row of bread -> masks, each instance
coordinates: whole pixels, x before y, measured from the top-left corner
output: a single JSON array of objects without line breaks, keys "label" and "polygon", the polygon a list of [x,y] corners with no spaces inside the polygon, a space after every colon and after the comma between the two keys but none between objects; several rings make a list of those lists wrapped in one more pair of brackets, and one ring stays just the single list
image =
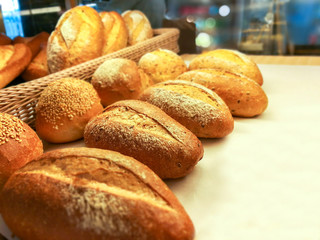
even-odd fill
[{"label": "row of bread", "polygon": [[109,12],[104,11],[99,13],[94,9],[86,6],[77,6],[64,13],[59,19],[54,31],[51,33],[42,32],[32,37],[17,37],[12,40],[4,34],[0,34],[0,52],[1,56],[7,56],[0,61],[0,89],[4,87],[20,75],[26,81],[33,80],[78,64],[105,55],[146,40],[153,37],[153,31],[149,21],[143,13],[137,10],[129,10],[121,14],[113,11]]},{"label": "row of bread", "polygon": [[[79,79],[65,78],[53,82],[42,92],[36,107],[36,132],[14,117],[6,114],[0,116],[0,130],[1,172],[3,188],[0,199],[1,212],[5,221],[14,234],[23,239],[194,239],[194,228],[192,222],[180,203],[160,179],[178,178],[188,175],[202,158],[204,153],[202,144],[198,137],[223,137],[233,132],[234,122],[232,115],[249,117],[261,114],[267,107],[267,97],[261,87],[263,81],[258,67],[246,56],[238,52],[222,49],[200,55],[191,62],[188,68],[179,56],[171,51],[159,49],[143,56],[138,63],[123,59],[108,60],[97,68],[90,83]],[[86,148],[56,150],[43,154],[42,144],[38,136],[50,142],[59,143],[73,141],[83,137]]]}]

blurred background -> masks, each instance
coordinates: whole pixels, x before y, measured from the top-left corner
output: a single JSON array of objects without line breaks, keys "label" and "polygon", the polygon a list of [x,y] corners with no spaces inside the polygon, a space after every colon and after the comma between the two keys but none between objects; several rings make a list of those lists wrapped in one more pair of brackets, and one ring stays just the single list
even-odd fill
[{"label": "blurred background", "polygon": [[[198,53],[219,48],[226,48],[237,49],[245,53],[265,55],[320,55],[320,0],[165,0],[166,11],[163,17],[163,27],[178,27],[181,31],[183,41],[181,41],[183,53]],[[0,32],[4,32],[11,38],[18,36],[32,36],[42,31],[52,32],[61,14],[70,8],[80,4],[90,5],[98,10],[108,1],[72,0],[0,0],[1,7],[0,24]]]}]

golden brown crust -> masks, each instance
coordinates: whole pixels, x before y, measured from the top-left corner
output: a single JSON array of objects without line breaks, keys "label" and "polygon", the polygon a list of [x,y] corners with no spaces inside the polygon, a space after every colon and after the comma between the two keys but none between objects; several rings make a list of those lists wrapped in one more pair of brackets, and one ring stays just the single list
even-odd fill
[{"label": "golden brown crust", "polygon": [[131,60],[118,58],[107,60],[97,68],[93,75],[91,82],[94,87],[98,93],[102,103],[105,107],[117,101],[128,99],[137,99],[142,92],[152,83],[149,78],[142,73],[135,62]]},{"label": "golden brown crust", "polygon": [[177,80],[180,79],[198,83],[212,90],[218,94],[225,102],[228,106],[233,116],[244,117],[253,117],[259,115],[265,111],[268,104],[268,100],[267,96],[259,84],[252,80],[242,75],[236,74],[228,71],[217,69],[200,69],[196,70],[190,71],[178,76]]},{"label": "golden brown crust", "polygon": [[[6,86],[7,85],[23,72],[26,67],[27,67],[31,60],[31,52],[29,48],[25,44],[19,43],[20,44],[8,45],[4,45],[0,46],[0,54],[2,57],[0,65],[0,89]],[[10,56],[4,60],[3,56],[5,55]]]},{"label": "golden brown crust", "polygon": [[99,13],[101,17],[103,25],[104,25],[104,32],[103,36],[104,40],[103,49],[102,55],[105,55],[109,53],[114,52],[127,46],[128,38],[128,31],[126,27],[125,23],[122,17],[119,13],[113,11],[107,12],[104,11]]},{"label": "golden brown crust", "polygon": [[131,240],[135,239],[160,240],[193,240],[194,230],[192,222],[182,206],[174,195],[164,183],[148,168],[134,159],[115,152],[105,150],[84,148],[70,148],[47,153],[15,173],[6,184],[1,195],[1,209],[3,218],[14,234],[22,239],[46,239],[50,240],[57,239],[74,239]]},{"label": "golden brown crust", "polygon": [[47,57],[49,72],[53,73],[64,69],[87,61],[101,56],[103,43],[103,25],[100,17],[96,10],[90,7],[84,6],[77,6],[64,13],[60,18],[55,29],[51,34],[48,41]]},{"label": "golden brown crust", "polygon": [[201,85],[181,80],[174,80],[172,81],[167,81],[151,86],[140,96],[140,100],[146,101],[160,108],[170,116],[194,133],[197,137],[210,138],[219,138],[224,137],[232,132],[234,127],[234,122],[228,107],[222,99],[215,93]]},{"label": "golden brown crust", "polygon": [[207,52],[196,57],[190,62],[189,66],[189,70],[215,68],[222,70],[229,71],[237,74],[241,74],[256,81],[259,85],[263,85],[263,77],[256,63],[248,56],[238,51],[226,49],[218,49],[211,51]]},{"label": "golden brown crust", "polygon": [[35,132],[27,124],[23,122],[19,119],[11,115],[4,113],[0,113],[0,191],[4,184],[13,172],[17,170],[23,166],[27,163],[41,155],[43,152],[43,146],[41,141]]},{"label": "golden brown crust", "polygon": [[12,43],[12,39],[5,34],[4,33],[0,33],[0,45],[8,45]]},{"label": "golden brown crust", "polygon": [[63,78],[50,83],[48,87],[44,89],[38,101],[36,108],[36,130],[40,137],[49,142],[56,143],[60,143],[73,141],[82,138],[83,136],[84,127],[91,118],[102,112],[103,108],[100,102],[100,99],[91,84],[82,80],[73,78]]},{"label": "golden brown crust", "polygon": [[84,139],[86,146],[114,150],[135,158],[149,167],[162,178],[177,178],[185,176],[192,171],[194,167],[203,155],[203,146],[197,137],[182,125],[170,117],[159,108],[146,102],[135,100],[125,100],[113,104],[107,107],[104,112],[91,120],[85,128]]}]

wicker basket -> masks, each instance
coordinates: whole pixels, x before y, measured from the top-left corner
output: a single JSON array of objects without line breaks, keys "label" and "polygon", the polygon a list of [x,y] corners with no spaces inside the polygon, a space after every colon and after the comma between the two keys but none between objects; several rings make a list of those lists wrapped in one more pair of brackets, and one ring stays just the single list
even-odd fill
[{"label": "wicker basket", "polygon": [[5,112],[14,115],[33,127],[34,127],[35,115],[35,107],[38,99],[43,89],[47,86],[49,82],[66,77],[74,77],[90,81],[93,74],[100,64],[102,64],[105,60],[120,57],[130,59],[137,62],[141,56],[148,52],[153,51],[159,48],[169,49],[177,53],[179,49],[178,45],[179,31],[178,29],[170,28],[166,29],[154,29],[154,37],[136,45],[124,48],[118,51],[92,60],[64,70],[35,80],[6,88],[0,90],[0,112]]}]

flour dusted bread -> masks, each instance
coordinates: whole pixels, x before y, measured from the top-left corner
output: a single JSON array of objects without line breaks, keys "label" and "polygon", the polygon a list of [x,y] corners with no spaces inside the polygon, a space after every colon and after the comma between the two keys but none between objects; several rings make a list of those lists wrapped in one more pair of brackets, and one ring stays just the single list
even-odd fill
[{"label": "flour dusted bread", "polygon": [[98,93],[102,103],[105,107],[117,101],[128,99],[137,99],[142,92],[152,83],[149,78],[137,65],[134,61],[126,59],[120,58],[116,58],[107,60],[97,68],[92,77],[91,83],[94,87]]},{"label": "flour dusted bread", "polygon": [[153,31],[150,22],[144,13],[138,10],[128,10],[124,12],[123,11],[122,16],[128,30],[128,45],[134,45],[140,42],[144,41],[153,37]]},{"label": "flour dusted bread", "polygon": [[189,217],[181,204],[167,186],[148,168],[134,159],[116,152],[98,149],[78,148],[67,148],[48,152],[12,175],[2,191],[0,200],[1,212],[4,220],[15,235],[21,239],[28,240],[42,239],[51,240],[67,240],[71,239],[84,240],[92,239],[109,240],[135,240],[139,239],[154,240],[192,240],[194,235],[194,227]]},{"label": "flour dusted bread", "polygon": [[35,124],[38,135],[46,141],[54,143],[61,143],[73,141],[82,138],[83,136],[84,127],[91,118],[100,113],[103,109],[98,95],[90,83],[76,78],[62,78],[51,83],[43,90],[36,106],[36,119]]},{"label": "flour dusted bread", "polygon": [[222,99],[217,94],[201,85],[181,80],[173,80],[159,83],[150,87],[141,95],[139,99],[150,103],[160,108],[170,116],[194,133],[197,137],[208,138],[219,138],[224,137],[232,132],[234,127],[234,121],[228,107]]},{"label": "flour dusted bread", "polygon": [[268,103],[268,98],[267,96],[259,84],[251,79],[242,75],[234,73],[229,71],[218,69],[197,69],[199,70],[188,71],[177,77],[177,79],[185,80],[201,84],[217,93],[225,102],[228,106],[233,116],[242,117],[253,117],[262,114],[266,110]]},{"label": "flour dusted bread", "polygon": [[181,57],[174,52],[170,50],[164,49],[159,49],[154,51],[144,54],[140,59],[138,64],[141,69],[150,76],[154,83],[162,82],[168,80],[175,79],[179,75],[186,71],[187,71],[187,67],[185,63]]},{"label": "flour dusted bread", "polygon": [[224,70],[238,74],[241,74],[256,81],[259,85],[263,85],[263,77],[258,67],[254,61],[246,55],[240,52],[235,50],[225,49],[216,49],[218,50],[213,50],[199,55],[192,60],[189,65],[189,69],[191,70],[207,68],[216,68]]},{"label": "flour dusted bread", "polygon": [[33,129],[32,129],[25,123],[16,117],[5,113],[0,113],[0,191],[4,184],[14,171],[16,171],[27,163],[41,155],[43,152],[43,146],[41,141]]},{"label": "flour dusted bread", "polygon": [[8,45],[0,45],[0,57],[1,55],[0,62],[0,89],[6,86],[7,85],[23,72],[26,67],[27,67],[31,60],[32,55],[30,49],[25,44],[19,43],[20,44]]},{"label": "flour dusted bread", "polygon": [[128,38],[128,31],[125,23],[121,15],[114,11],[112,11],[108,12],[104,11],[99,13],[101,17],[104,28],[103,31],[103,39],[104,37],[103,50],[102,55],[106,55],[106,54],[114,52],[127,46]]},{"label": "flour dusted bread", "polygon": [[145,164],[149,167],[162,178],[176,178],[185,176],[192,171],[194,167],[203,155],[203,146],[197,137],[182,125],[170,117],[159,108],[146,102],[135,100],[125,100],[113,104],[107,107],[104,112],[91,120],[85,128],[84,139],[86,146],[91,147],[113,150],[132,157]]},{"label": "flour dusted bread", "polygon": [[97,11],[90,7],[84,6],[78,6],[69,10],[62,15],[59,20],[54,31],[51,34],[48,41],[47,57],[49,72],[56,72],[101,56],[103,45],[103,25],[100,17]]}]

